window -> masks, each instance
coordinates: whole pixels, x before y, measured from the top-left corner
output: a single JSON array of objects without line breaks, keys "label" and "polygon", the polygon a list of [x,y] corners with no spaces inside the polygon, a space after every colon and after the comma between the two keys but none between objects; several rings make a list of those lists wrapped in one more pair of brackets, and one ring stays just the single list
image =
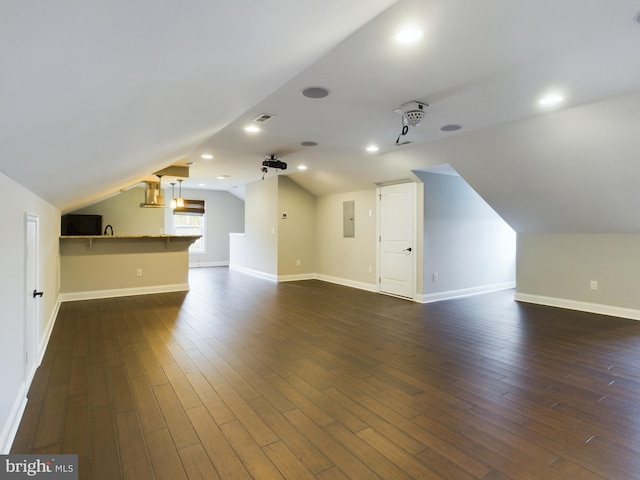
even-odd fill
[{"label": "window", "polygon": [[[199,235],[202,236],[189,247],[189,253],[194,254],[202,254],[206,253],[206,247],[205,234],[206,230],[205,225],[204,202],[202,202],[202,213],[181,212],[186,209],[176,209],[173,213],[173,232],[177,235]],[[188,200],[185,200],[185,205],[187,205]]]}]

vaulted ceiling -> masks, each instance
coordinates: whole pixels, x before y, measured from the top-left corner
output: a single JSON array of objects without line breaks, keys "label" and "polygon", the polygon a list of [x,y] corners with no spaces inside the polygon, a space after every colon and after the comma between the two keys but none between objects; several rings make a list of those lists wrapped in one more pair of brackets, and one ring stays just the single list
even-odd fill
[{"label": "vaulted ceiling", "polygon": [[[352,0],[188,1],[112,0],[106,2],[26,0],[0,3],[0,170],[65,212],[96,201],[138,182],[166,166],[192,164],[185,187],[227,190],[241,196],[245,184],[261,180],[260,162],[269,154],[278,154],[289,169],[265,175],[285,174],[316,195],[353,191],[412,176],[410,172],[450,164],[518,232],[640,232],[638,180],[640,176],[640,65],[634,53],[640,41],[637,1],[571,0]],[[399,106],[413,100],[428,104],[423,121],[395,143],[403,126]],[[393,36],[408,24],[418,28],[423,35],[413,44],[398,44]],[[255,134],[244,131],[263,112],[274,116]],[[307,87],[324,87],[330,92],[325,98],[307,98],[300,93]],[[550,93],[563,99],[556,105],[540,105],[539,100]],[[463,127],[455,131],[440,130],[451,123]],[[377,145],[378,152],[366,152],[368,145]]]}]

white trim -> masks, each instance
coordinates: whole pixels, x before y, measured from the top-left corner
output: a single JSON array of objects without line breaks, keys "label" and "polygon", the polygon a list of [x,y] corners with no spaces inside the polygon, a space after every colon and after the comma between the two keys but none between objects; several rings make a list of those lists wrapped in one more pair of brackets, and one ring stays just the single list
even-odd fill
[{"label": "white trim", "polygon": [[350,287],[368,291],[373,292],[377,292],[377,285],[346,279],[319,274],[316,277],[318,280]]},{"label": "white trim", "polygon": [[473,295],[477,295],[507,289],[515,288],[515,281],[484,285],[461,289],[452,290],[430,294],[423,294],[417,295],[416,301],[420,303],[427,303],[464,297]]},{"label": "white trim", "polygon": [[[375,286],[375,292],[395,296],[413,301],[417,301],[417,288],[420,269],[417,261],[421,257],[424,246],[418,242],[418,225],[420,224],[418,216],[421,211],[418,207],[418,195],[417,182],[408,178],[394,181],[385,182],[376,184],[376,239],[376,274],[378,278],[378,282]],[[381,234],[383,218],[382,217],[382,208],[381,204],[382,200],[383,188],[410,183],[413,206],[412,231],[412,250],[411,296],[406,297],[383,291],[381,287],[382,263]],[[420,255],[418,250],[420,248]]]},{"label": "white trim", "polygon": [[174,292],[179,291],[189,291],[189,283],[182,284],[174,284],[153,286],[117,289],[91,291],[63,293],[60,296],[62,302],[84,300],[108,298],[130,296],[150,294]]},{"label": "white trim", "polygon": [[[25,255],[24,274],[25,281],[24,288],[25,293],[23,343],[24,347],[23,358],[24,364],[23,372],[25,385],[30,385],[32,379],[39,364],[39,358],[44,353],[39,341],[40,331],[41,302],[35,301],[35,289],[33,295],[29,294],[30,288],[39,288],[40,280],[40,217],[36,214],[25,212],[25,252],[34,247],[29,245],[29,225],[33,224],[35,228],[35,247],[33,252],[29,252]],[[35,269],[33,281],[34,285],[28,285],[28,281],[30,276],[29,268],[29,258],[33,259]],[[29,371],[27,371],[27,364],[25,354],[32,354],[34,358]],[[32,305],[34,318],[29,318],[28,315],[30,302]],[[33,323],[33,329],[31,339],[28,333],[28,326]],[[33,347],[35,351],[30,351]],[[32,341],[33,345],[29,345]]]},{"label": "white trim", "polygon": [[236,265],[230,264],[229,269],[252,276],[274,282],[278,282],[278,278],[276,275],[270,274],[263,272]]},{"label": "white trim", "polygon": [[46,329],[43,336],[39,339],[38,346],[38,356],[34,364],[32,371],[28,372],[25,382],[21,386],[13,406],[9,415],[8,420],[0,434],[0,454],[8,454],[14,441],[28,401],[27,394],[36,372],[42,361],[58,314],[61,302],[59,296],[47,323]]},{"label": "white trim", "polygon": [[8,454],[14,441],[16,435],[23,415],[27,404],[27,388],[25,383],[22,383],[10,412],[7,420],[0,434],[0,454]]},{"label": "white trim", "polygon": [[630,319],[635,320],[640,320],[640,310],[586,302],[550,297],[529,294],[516,292],[514,300],[523,302],[549,306],[605,315]]},{"label": "white trim", "polygon": [[317,275],[312,273],[311,273],[309,274],[304,274],[284,275],[278,276],[278,282],[303,281],[306,280],[312,280],[317,279]]},{"label": "white trim", "polygon": [[228,269],[233,270],[249,275],[274,282],[284,282],[310,280],[318,280],[372,292],[377,292],[377,285],[335,277],[314,273],[277,276],[235,265],[230,265]]},{"label": "white trim", "polygon": [[201,262],[195,261],[197,262],[190,262],[189,264],[189,268],[196,268],[217,267],[225,267],[229,266],[229,261],[223,261],[205,262]]},{"label": "white trim", "polygon": [[[45,352],[49,342],[59,311],[61,303],[61,298],[59,294],[55,305],[47,323],[45,331],[43,336],[41,337],[39,347],[39,357],[36,362],[37,364],[36,368],[40,365],[44,357]],[[28,380],[28,385],[30,385],[33,379],[32,375]]]}]

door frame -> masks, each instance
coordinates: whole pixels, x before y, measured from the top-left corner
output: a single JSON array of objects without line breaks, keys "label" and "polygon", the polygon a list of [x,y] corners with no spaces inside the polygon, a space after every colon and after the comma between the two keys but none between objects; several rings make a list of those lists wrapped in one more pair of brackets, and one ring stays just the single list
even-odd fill
[{"label": "door frame", "polygon": [[381,258],[382,252],[381,246],[382,216],[382,210],[380,206],[382,195],[382,187],[408,183],[412,185],[412,193],[414,205],[413,231],[412,240],[414,253],[412,256],[412,297],[397,296],[397,298],[409,299],[417,301],[422,282],[420,282],[422,271],[422,261],[421,263],[423,248],[422,216],[424,210],[422,201],[423,195],[422,183],[414,181],[410,179],[406,179],[397,181],[381,183],[377,184],[376,193],[377,204],[376,229],[376,256],[377,268],[376,291],[382,294],[393,296],[393,294],[381,291],[381,270],[382,262]]},{"label": "door frame", "polygon": [[[39,345],[40,313],[39,302],[33,296],[29,294],[32,287],[28,284],[31,278],[29,270],[30,266],[29,255],[33,255],[33,276],[34,286],[37,290],[40,280],[39,253],[40,219],[39,215],[26,212],[24,219],[24,245],[25,249],[24,268],[24,284],[25,306],[23,334],[24,338],[24,352],[23,360],[24,378],[28,385],[34,374],[39,362]],[[31,222],[35,227],[35,247],[33,252],[29,252],[29,225]],[[30,307],[33,307],[33,318],[29,318]],[[26,356],[31,354],[31,359]]]}]

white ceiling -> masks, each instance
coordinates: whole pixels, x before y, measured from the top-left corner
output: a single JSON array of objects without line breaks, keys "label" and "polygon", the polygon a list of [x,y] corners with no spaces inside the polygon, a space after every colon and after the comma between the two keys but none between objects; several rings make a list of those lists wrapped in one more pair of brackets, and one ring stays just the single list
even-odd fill
[{"label": "white ceiling", "polygon": [[[261,180],[260,163],[267,154],[280,153],[290,167],[283,172],[315,195],[352,191],[410,176],[410,171],[450,164],[519,232],[639,232],[638,204],[640,108],[640,62],[633,58],[640,42],[639,3],[629,0],[420,0],[350,0],[191,1],[111,0],[107,2],[25,0],[0,3],[0,170],[64,211],[94,202],[135,183],[167,165],[196,162],[183,186],[228,190],[240,196],[246,183]],[[401,128],[401,116],[393,110],[411,99],[429,103],[424,121],[403,137],[410,145],[394,145]],[[392,39],[399,28],[410,23],[423,29],[423,37],[415,45],[399,45]],[[565,95],[565,103],[550,110],[538,106],[538,97],[553,90]],[[242,128],[263,112],[275,115],[258,134],[248,135]],[[299,92],[309,86],[327,87],[332,93],[324,99],[308,99]],[[464,127],[456,132],[441,132],[440,127],[454,122]],[[381,148],[375,155],[364,151],[373,142]],[[314,147],[301,147],[303,141],[317,141]],[[214,160],[202,160],[202,153],[213,153]]]}]

